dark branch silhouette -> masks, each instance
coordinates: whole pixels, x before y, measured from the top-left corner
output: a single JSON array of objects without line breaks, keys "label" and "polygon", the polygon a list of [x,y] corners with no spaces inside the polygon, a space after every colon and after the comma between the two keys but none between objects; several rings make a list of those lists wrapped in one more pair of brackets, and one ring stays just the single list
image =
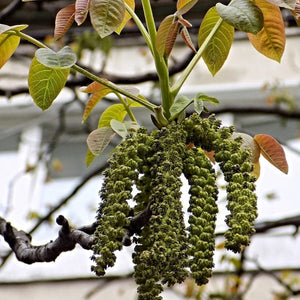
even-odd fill
[{"label": "dark branch silhouette", "polygon": [[[70,227],[68,220],[61,215],[57,217],[56,222],[61,228],[56,239],[44,245],[38,246],[33,246],[31,243],[31,235],[21,230],[17,230],[8,222],[4,219],[0,217],[0,235],[2,235],[16,256],[18,260],[27,264],[30,264],[38,262],[49,262],[53,261],[63,252],[70,251],[74,249],[77,243],[84,249],[91,250],[93,243],[93,234],[96,229],[97,225],[96,223],[78,228],[77,229]],[[135,233],[140,231],[143,226],[147,223],[151,215],[150,207],[151,203],[144,210],[135,216],[131,217],[129,226],[126,228],[127,232],[123,240],[123,244],[126,246],[130,245],[130,237]]]}]

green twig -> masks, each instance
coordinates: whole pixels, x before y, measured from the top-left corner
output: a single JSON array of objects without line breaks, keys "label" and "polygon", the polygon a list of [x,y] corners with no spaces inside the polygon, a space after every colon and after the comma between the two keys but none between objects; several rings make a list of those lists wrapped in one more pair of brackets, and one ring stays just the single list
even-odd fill
[{"label": "green twig", "polygon": [[157,72],[159,79],[161,95],[162,99],[161,101],[165,117],[168,119],[170,115],[169,109],[173,103],[174,98],[170,92],[169,76],[169,72],[168,67],[164,59],[161,59],[155,47],[156,43],[156,33],[157,35],[155,23],[153,16],[151,5],[149,0],[142,0],[142,4],[146,22],[153,50],[153,55]]},{"label": "green twig", "polygon": [[129,118],[134,122],[138,122],[137,121],[135,117],[130,108],[130,106],[119,93],[115,93],[118,98],[123,105],[128,114]]},{"label": "green twig", "polygon": [[[101,84],[111,89],[116,92],[121,94],[137,102],[150,110],[154,112],[157,106],[150,102],[144,99],[134,95],[118,86],[114,84],[113,83],[99,77],[79,66],[75,64],[75,65],[72,66],[72,69],[80,73],[88,78]],[[50,49],[50,48],[46,46],[46,45],[35,39],[30,36],[19,31],[12,31],[13,33],[14,34],[24,39],[33,44],[39,48],[46,48]]]},{"label": "green twig", "polygon": [[182,86],[202,56],[212,38],[213,38],[215,34],[221,25],[223,21],[221,18],[220,18],[211,31],[199,49],[196,54],[185,69],[181,75],[181,76],[174,84],[171,89],[171,92],[174,98],[176,97],[180,90]]}]

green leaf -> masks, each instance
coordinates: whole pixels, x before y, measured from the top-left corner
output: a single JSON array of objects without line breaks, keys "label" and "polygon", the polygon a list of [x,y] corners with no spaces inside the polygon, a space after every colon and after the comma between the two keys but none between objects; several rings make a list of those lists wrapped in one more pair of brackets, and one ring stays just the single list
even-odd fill
[{"label": "green leaf", "polygon": [[7,33],[7,31],[20,31],[28,27],[29,26],[25,24],[10,26],[4,24],[0,24],[0,34]]},{"label": "green leaf", "polygon": [[[234,33],[234,27],[223,21],[220,26],[212,38],[208,43],[203,54],[203,59],[212,75],[215,75],[221,68],[226,60],[230,50],[233,41]],[[205,42],[206,38],[210,33],[213,28],[220,19],[215,7],[212,7],[206,14],[201,24],[198,37],[198,42],[199,48]]]},{"label": "green leaf", "polygon": [[202,112],[204,108],[204,105],[202,100],[200,99],[194,99],[194,108],[196,112],[200,115]]},{"label": "green leaf", "polygon": [[54,52],[53,50],[45,48],[38,49],[35,54],[36,57],[39,62],[45,66],[49,67],[50,68],[56,68],[65,69],[70,68],[75,64],[77,59],[76,55],[73,51],[69,46],[66,46],[57,52]]},{"label": "green leaf", "polygon": [[87,144],[90,151],[94,156],[99,156],[106,148],[109,144],[113,137],[114,137],[115,133],[112,128],[108,127],[102,127],[95,130],[94,130],[88,135],[87,140]]},{"label": "green leaf", "polygon": [[103,38],[109,35],[115,31],[121,25],[125,15],[125,5],[123,0],[90,0],[90,12],[91,22],[95,30],[97,31],[101,38]]},{"label": "green leaf", "polygon": [[37,106],[44,110],[50,107],[52,103],[65,85],[69,74],[70,69],[65,69],[51,68],[47,67],[42,64],[35,58],[33,58],[30,69],[28,78],[29,92]]},{"label": "green leaf", "polygon": [[93,162],[96,157],[90,150],[91,149],[87,149],[87,154],[86,152],[85,160],[86,166],[90,166],[92,162]]},{"label": "green leaf", "polygon": [[110,123],[110,125],[113,131],[119,135],[124,139],[125,139],[128,133],[127,127],[124,123],[114,119],[112,119]]},{"label": "green leaf", "polygon": [[260,9],[253,1],[245,0],[236,0],[231,2],[231,4],[227,6],[217,2],[216,7],[217,11],[221,18],[234,27],[238,30],[254,34],[257,34],[263,27],[264,20],[262,11]]},{"label": "green leaf", "polygon": [[171,107],[170,110],[171,115],[171,119],[173,119],[177,116],[189,106],[193,101],[193,99],[191,99],[185,96],[179,96]]},{"label": "green leaf", "polygon": [[99,120],[98,127],[98,128],[103,127],[110,127],[110,123],[112,119],[114,119],[118,121],[123,121],[127,113],[123,104],[114,104],[110,106],[109,106],[102,114]]},{"label": "green leaf", "polygon": [[27,27],[27,25],[21,25],[9,26],[2,24],[0,24],[0,70],[4,64],[8,61],[18,47],[20,41],[20,37],[17,36],[9,33],[10,30],[19,31]]},{"label": "green leaf", "polygon": [[218,105],[219,103],[219,102],[216,98],[206,95],[202,93],[197,93],[196,97],[195,98],[196,100],[200,100],[212,103],[214,105]]}]

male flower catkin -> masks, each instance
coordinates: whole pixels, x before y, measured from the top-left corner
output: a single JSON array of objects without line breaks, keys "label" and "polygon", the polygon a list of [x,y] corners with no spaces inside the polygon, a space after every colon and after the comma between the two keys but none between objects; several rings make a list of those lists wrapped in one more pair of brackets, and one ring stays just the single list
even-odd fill
[{"label": "male flower catkin", "polygon": [[230,213],[225,220],[229,228],[225,235],[226,240],[225,244],[226,248],[238,253],[244,247],[250,244],[250,237],[254,230],[254,222],[257,215],[257,206],[256,202],[257,198],[254,192],[255,188],[255,176],[250,173],[254,170],[251,161],[251,150],[241,147],[241,138],[231,139],[234,127],[221,127],[221,123],[212,116],[206,119],[201,119],[198,115],[194,114],[189,118],[184,121],[184,125],[188,133],[188,141],[205,150],[215,152],[214,158],[218,162],[228,184],[226,188],[227,192],[227,198],[228,202],[227,207]]},{"label": "male flower catkin", "polygon": [[216,184],[216,178],[215,173],[210,162],[202,150],[194,148],[187,151],[187,156],[184,162],[184,175],[188,180],[190,187],[189,191],[190,197],[189,206],[188,210],[190,214],[188,221],[189,225],[188,229],[189,233],[188,241],[190,245],[188,254],[190,255],[189,265],[192,277],[193,277],[198,285],[206,284],[211,276],[213,265],[213,254],[215,247],[215,235],[214,237],[216,217],[218,210],[216,200],[217,200],[218,190]]},{"label": "male flower catkin", "polygon": [[135,278],[138,286],[139,299],[161,299],[159,294],[162,289],[161,283],[172,285],[178,282],[182,282],[187,275],[186,267],[187,265],[187,250],[186,238],[181,201],[180,202],[181,195],[180,191],[181,183],[180,176],[182,172],[182,156],[186,150],[185,141],[185,133],[178,125],[171,125],[159,131],[154,131],[151,135],[153,139],[152,149],[155,150],[152,156],[148,158],[149,170],[150,177],[152,178],[149,188],[151,192],[149,199],[151,202],[151,217],[148,224],[143,228],[140,236],[137,240],[137,244],[133,258],[135,264]]},{"label": "male flower catkin", "polygon": [[130,207],[127,201],[132,198],[132,187],[135,180],[137,180],[138,174],[136,170],[138,168],[139,160],[136,151],[136,138],[132,136],[119,145],[109,161],[109,166],[104,173],[104,183],[100,195],[102,201],[99,206],[97,219],[98,225],[94,235],[94,244],[93,248],[94,254],[92,258],[97,264],[91,268],[99,275],[104,275],[106,268],[114,265],[116,257],[113,251],[122,249],[122,240],[126,232],[125,228],[129,223],[128,218]]},{"label": "male flower catkin", "polygon": [[[114,252],[121,249],[125,236],[135,243],[133,255],[134,277],[138,286],[138,300],[158,300],[165,284],[170,286],[181,282],[190,274],[199,285],[207,283],[213,269],[213,254],[215,247],[215,226],[217,211],[217,190],[215,170],[205,153],[209,152],[214,153],[214,159],[219,165],[227,182],[227,207],[230,213],[226,218],[228,229],[225,234],[226,247],[236,252],[249,244],[251,235],[254,230],[254,223],[257,213],[254,177],[251,173],[253,169],[249,148],[241,147],[241,139],[233,137],[234,127],[222,127],[220,121],[213,116],[203,119],[194,113],[191,117],[184,119],[182,123],[172,123],[160,129],[153,130],[149,135],[145,128],[140,128],[135,134],[130,136],[117,147],[110,160],[100,194],[102,201],[99,206],[97,219],[98,225],[95,235],[94,253],[93,258],[97,265],[92,268],[97,274],[102,275],[107,267],[113,265],[116,258]],[[182,184],[181,179],[182,174],[188,179],[190,197],[188,211],[189,216],[187,229],[184,223],[180,189]],[[130,216],[138,216],[147,210],[147,219],[130,233],[131,237],[125,231],[129,228]],[[138,191],[132,199],[133,185]],[[133,206],[129,207],[128,200],[132,200]]]}]

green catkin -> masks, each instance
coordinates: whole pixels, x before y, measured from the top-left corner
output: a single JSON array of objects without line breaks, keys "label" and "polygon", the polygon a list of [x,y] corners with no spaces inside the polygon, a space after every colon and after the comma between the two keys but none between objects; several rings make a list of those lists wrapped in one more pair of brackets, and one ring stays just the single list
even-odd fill
[{"label": "green catkin", "polygon": [[[253,167],[249,159],[249,151],[241,148],[241,141],[232,139],[233,127],[221,127],[221,122],[212,116],[203,120],[196,113],[179,124],[172,123],[159,130],[153,130],[150,135],[145,128],[140,128],[135,135],[131,135],[117,147],[109,162],[109,166],[105,173],[104,183],[100,193],[102,200],[98,210],[97,218],[98,226],[95,233],[94,254],[92,258],[97,264],[92,269],[99,275],[103,275],[107,267],[113,265],[116,258],[114,252],[120,250],[132,215],[137,215],[150,207],[150,213],[143,227],[134,232],[132,239],[135,244],[133,256],[135,282],[138,284],[138,300],[160,300],[164,284],[171,286],[182,281],[188,276],[188,269],[198,285],[206,284],[212,272],[215,243],[214,235],[217,209],[217,189],[215,171],[210,161],[202,150],[213,151],[227,183],[227,207],[230,213],[226,218],[228,229],[225,234],[225,246],[236,253],[249,244],[251,235],[254,231],[254,223],[257,213],[254,177],[251,173]],[[181,200],[181,176],[183,172],[190,185],[189,219],[189,227],[185,229]],[[138,191],[133,199],[134,207],[129,207],[128,200],[132,199],[132,189],[134,184]]]},{"label": "green catkin", "polygon": [[[152,156],[148,158],[150,167],[149,170],[152,180],[150,185],[151,193],[149,200],[152,202],[151,209],[152,214],[148,224],[144,227],[139,238],[137,240],[137,244],[133,258],[135,265],[135,278],[138,285],[139,300],[150,299],[162,299],[159,295],[162,290],[161,284],[173,285],[177,282],[182,282],[187,276],[186,265],[187,267],[186,238],[182,208],[180,200],[181,195],[180,190],[181,183],[180,176],[182,172],[182,157],[185,152],[185,133],[180,126],[170,125],[160,131],[154,131],[151,135],[153,139],[152,149],[154,152]],[[155,279],[149,282],[149,278]]]},{"label": "green catkin", "polygon": [[128,226],[129,222],[128,218],[130,207],[127,201],[132,198],[132,190],[133,182],[137,180],[138,174],[137,169],[140,161],[137,155],[136,148],[136,140],[134,136],[131,136],[119,145],[109,161],[109,166],[104,173],[104,181],[103,186],[100,192],[100,196],[102,200],[99,207],[97,217],[98,226],[94,234],[94,244],[93,248],[94,254],[92,258],[97,264],[91,268],[98,275],[104,275],[106,268],[114,265],[116,257],[114,251],[122,249],[122,239],[126,232],[125,226]]},{"label": "green catkin", "polygon": [[[216,159],[219,163],[225,179],[227,183],[226,189],[228,202],[227,207],[230,212],[230,214],[226,216],[226,223],[229,228],[225,234],[225,247],[235,252],[240,252],[245,247],[249,245],[251,236],[255,231],[254,226],[254,222],[257,216],[257,197],[255,193],[255,177],[251,173],[253,169],[253,165],[250,161],[251,150],[241,148],[241,139],[238,138],[234,140],[227,139],[219,140],[215,156]],[[228,151],[231,155],[227,155]]]},{"label": "green catkin", "polygon": [[214,237],[216,217],[218,211],[217,202],[218,189],[216,185],[216,176],[211,164],[204,152],[194,148],[189,150],[188,150],[186,159],[184,161],[184,175],[188,180],[190,187],[190,205],[188,210],[190,214],[188,222],[189,222],[189,234],[188,241],[190,245],[189,248],[189,253],[190,257],[189,264],[192,276],[198,285],[206,284],[212,273],[213,263],[213,255],[215,247],[215,235]]},{"label": "green catkin", "polygon": [[225,234],[225,247],[235,252],[239,252],[250,243],[250,238],[254,231],[254,222],[257,216],[257,198],[254,192],[255,188],[254,182],[255,178],[251,173],[253,166],[250,162],[250,150],[241,149],[241,139],[234,140],[230,139],[234,129],[233,127],[221,127],[221,123],[212,116],[206,119],[202,119],[194,113],[190,118],[185,120],[183,123],[188,133],[188,142],[193,142],[196,146],[208,151],[214,150],[216,160],[219,164],[227,184],[226,188],[227,192],[227,198],[228,202],[227,207],[230,213],[226,218],[226,222],[229,228]]}]

